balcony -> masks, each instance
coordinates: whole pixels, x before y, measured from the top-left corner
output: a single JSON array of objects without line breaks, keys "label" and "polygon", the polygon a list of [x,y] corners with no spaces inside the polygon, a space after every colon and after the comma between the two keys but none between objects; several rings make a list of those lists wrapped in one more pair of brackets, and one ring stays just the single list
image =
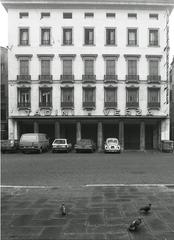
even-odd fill
[{"label": "balcony", "polygon": [[72,40],[64,40],[63,43],[63,45],[72,45]]},{"label": "balcony", "polygon": [[96,82],[96,75],[82,75],[82,78],[83,82],[92,83]]},{"label": "balcony", "polygon": [[25,109],[28,108],[26,109],[31,108],[31,103],[29,102],[18,102],[18,104],[17,105],[19,109]]},{"label": "balcony", "polygon": [[148,75],[147,77],[148,83],[160,83],[161,81],[161,76],[159,75]]},{"label": "balcony", "polygon": [[139,107],[139,102],[126,102],[126,107],[129,108],[135,108]]},{"label": "balcony", "polygon": [[104,75],[104,82],[117,82],[118,78],[118,76],[116,75]]},{"label": "balcony", "polygon": [[149,41],[149,46],[158,46],[158,41]]},{"label": "balcony", "polygon": [[74,102],[61,102],[61,108],[73,108],[74,106]]},{"label": "balcony", "polygon": [[50,40],[42,40],[41,43],[41,45],[48,46],[46,45],[50,45]]},{"label": "balcony", "polygon": [[107,108],[116,108],[117,106],[117,102],[104,102],[104,107]]},{"label": "balcony", "polygon": [[52,103],[48,102],[39,102],[39,107],[44,109],[47,108],[45,109],[49,108],[48,109],[52,108]]},{"label": "balcony", "polygon": [[66,75],[64,74],[60,76],[61,83],[62,82],[68,83],[69,81],[71,84],[74,80],[74,75]]},{"label": "balcony", "polygon": [[126,75],[126,82],[129,83],[138,83],[139,81],[139,75]]},{"label": "balcony", "polygon": [[17,81],[22,83],[26,83],[31,82],[31,75],[17,75]]},{"label": "balcony", "polygon": [[159,109],[160,107],[160,102],[148,102],[148,108],[154,108]]},{"label": "balcony", "polygon": [[51,83],[52,81],[52,75],[39,75],[39,81],[42,83]]},{"label": "balcony", "polygon": [[95,107],[95,102],[83,102],[83,108],[86,109],[94,109]]}]

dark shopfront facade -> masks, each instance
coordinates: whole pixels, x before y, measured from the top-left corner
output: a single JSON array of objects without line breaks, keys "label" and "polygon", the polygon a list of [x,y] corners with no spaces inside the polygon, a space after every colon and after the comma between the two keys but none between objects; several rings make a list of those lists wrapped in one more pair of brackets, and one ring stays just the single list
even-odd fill
[{"label": "dark shopfront facade", "polygon": [[17,138],[19,139],[23,133],[31,133],[33,132],[46,133],[50,139],[51,143],[55,138],[66,138],[70,140],[73,145],[81,138],[89,138],[93,140],[97,145],[98,151],[102,151],[104,142],[107,138],[111,137],[115,137],[119,139],[121,145],[123,150],[142,150],[158,149],[160,144],[161,136],[161,122],[162,118],[152,118],[148,117],[142,118],[125,117],[121,118],[110,118],[94,116],[76,117],[75,116],[69,117],[57,117],[47,116],[43,117],[37,116],[29,117],[17,117],[13,118],[13,122],[17,125]]}]

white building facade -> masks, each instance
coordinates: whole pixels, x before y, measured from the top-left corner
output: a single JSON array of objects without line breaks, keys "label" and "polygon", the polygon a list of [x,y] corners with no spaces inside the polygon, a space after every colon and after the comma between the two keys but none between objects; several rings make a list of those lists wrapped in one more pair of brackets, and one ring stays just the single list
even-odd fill
[{"label": "white building facade", "polygon": [[66,2],[59,0],[38,0],[21,2],[21,0],[3,0],[3,5],[8,9],[9,29],[8,73],[9,81],[9,138],[19,139],[22,133],[31,132],[38,132],[47,133],[51,139],[62,137],[70,139],[73,144],[81,138],[90,138],[94,140],[101,152],[106,137],[118,137],[123,149],[157,149],[162,140],[169,140],[170,125],[169,114],[168,37],[168,18],[173,6],[173,0],[121,1],[116,0],[108,1],[90,1],[74,0]]}]

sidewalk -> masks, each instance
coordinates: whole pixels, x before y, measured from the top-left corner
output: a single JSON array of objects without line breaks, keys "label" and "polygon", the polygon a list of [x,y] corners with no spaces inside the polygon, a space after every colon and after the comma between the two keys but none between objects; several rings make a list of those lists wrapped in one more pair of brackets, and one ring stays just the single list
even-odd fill
[{"label": "sidewalk", "polygon": [[[174,240],[174,189],[165,187],[134,187],[124,186],[122,187],[100,187],[62,188],[25,189],[17,188],[2,188],[1,217],[2,215],[2,240],[26,240],[30,239],[34,240],[38,239],[43,240],[67,240],[71,239],[78,240],[135,240]],[[140,216],[139,207],[152,202],[152,211],[147,215],[141,214],[143,221],[139,229],[136,233],[132,233],[128,232],[127,228],[130,222],[135,218]],[[68,210],[68,216],[62,217],[59,212],[59,206],[64,202]]]}]

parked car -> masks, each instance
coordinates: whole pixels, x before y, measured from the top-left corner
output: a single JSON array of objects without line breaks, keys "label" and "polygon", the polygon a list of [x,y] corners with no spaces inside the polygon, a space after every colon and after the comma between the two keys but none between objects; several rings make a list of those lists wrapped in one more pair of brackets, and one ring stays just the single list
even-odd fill
[{"label": "parked car", "polygon": [[92,141],[94,140],[88,139],[83,139],[79,140],[75,145],[74,148],[76,152],[88,151],[93,152],[96,150],[96,146],[94,142]]},{"label": "parked car", "polygon": [[17,152],[19,149],[19,142],[18,140],[14,140],[10,139],[12,140],[1,140],[1,151],[2,153],[9,152]]},{"label": "parked car", "polygon": [[26,133],[28,134],[23,134],[20,139],[19,147],[20,149],[23,153],[28,152],[37,152],[42,153],[43,151],[47,151],[49,147],[49,140],[46,134],[40,133]]},{"label": "parked car", "polygon": [[104,150],[107,154],[107,152],[112,152],[119,153],[121,152],[121,148],[119,142],[117,138],[107,138],[105,143],[104,146]]},{"label": "parked car", "polygon": [[55,152],[61,151],[65,151],[67,152],[71,151],[72,145],[73,144],[69,143],[67,139],[55,139],[52,144],[52,150],[53,154]]}]

